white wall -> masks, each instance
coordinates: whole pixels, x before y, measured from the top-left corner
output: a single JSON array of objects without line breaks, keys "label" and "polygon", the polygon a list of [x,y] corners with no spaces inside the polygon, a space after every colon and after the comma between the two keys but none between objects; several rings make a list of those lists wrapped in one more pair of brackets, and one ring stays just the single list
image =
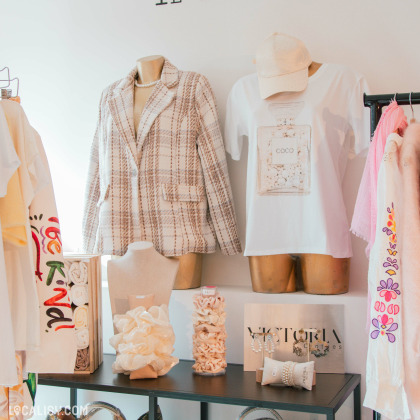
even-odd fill
[{"label": "white wall", "polygon": [[[98,101],[104,87],[127,74],[139,57],[154,54],[166,55],[179,69],[199,71],[209,78],[217,97],[222,125],[228,91],[238,78],[255,70],[252,61],[257,45],[272,32],[279,31],[296,36],[305,42],[315,61],[344,63],[365,74],[374,93],[420,91],[420,79],[417,75],[420,64],[418,51],[420,3],[414,0],[407,0],[403,3],[392,0],[316,0],[182,0],[181,4],[155,5],[156,0],[59,0],[28,0],[14,1],[0,0],[0,68],[9,65],[13,74],[20,77],[22,103],[30,121],[42,136],[52,170],[65,248],[74,251],[79,248],[84,186],[87,170],[90,146],[96,122]],[[243,256],[225,257],[218,253],[205,258],[203,282],[209,284],[248,286],[250,282],[247,261]],[[242,241],[244,237],[246,160],[237,163],[228,160]],[[367,263],[363,253],[363,242],[353,237],[354,256],[351,271],[351,291],[356,294],[365,292]],[[345,196],[349,215],[353,207],[363,162],[357,159],[350,164],[344,184]],[[358,355],[361,372],[365,361]],[[321,302],[314,295],[312,303]],[[358,325],[363,334],[364,325]]]},{"label": "white wall", "polygon": [[[42,135],[53,174],[65,248],[73,251],[80,247],[80,232],[84,187],[91,143],[96,121],[99,98],[104,87],[127,74],[139,57],[157,53],[165,55],[179,68],[201,72],[208,77],[215,91],[223,124],[226,97],[233,83],[240,77],[255,70],[252,61],[257,45],[273,31],[282,31],[296,36],[304,41],[316,61],[345,63],[365,74],[374,92],[401,92],[420,90],[420,80],[417,76],[420,58],[416,51],[419,32],[416,18],[420,5],[413,0],[403,3],[408,13],[402,17],[401,5],[393,0],[354,0],[347,2],[327,0],[310,1],[260,0],[185,0],[181,3],[156,6],[154,0],[91,0],[87,2],[80,0],[45,0],[12,2],[1,0],[0,63],[11,67],[12,74],[20,77],[22,103],[32,124]],[[216,284],[249,284],[248,268],[244,257],[223,257],[218,254],[205,258],[204,282]],[[246,159],[237,164],[228,159],[242,239],[244,239]],[[361,251],[362,243],[354,239],[355,258],[352,271],[351,290],[365,290],[366,261]],[[353,208],[362,162],[356,160],[350,165],[344,185],[349,211]]]}]

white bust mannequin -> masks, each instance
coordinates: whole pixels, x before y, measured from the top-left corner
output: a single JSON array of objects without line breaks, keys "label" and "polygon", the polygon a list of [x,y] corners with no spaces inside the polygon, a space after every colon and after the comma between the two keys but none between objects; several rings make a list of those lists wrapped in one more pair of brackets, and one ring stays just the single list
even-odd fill
[{"label": "white bust mannequin", "polygon": [[[152,242],[134,242],[128,246],[128,250],[123,257],[109,261],[107,266],[109,290],[111,304],[112,314],[123,314],[134,307],[133,301],[138,300],[138,305],[149,307],[153,305],[169,304],[171,293],[178,270],[179,261],[167,258],[159,254],[154,248]],[[153,303],[151,305],[151,297],[146,295],[154,295]],[[144,306],[142,301],[147,302]]]}]

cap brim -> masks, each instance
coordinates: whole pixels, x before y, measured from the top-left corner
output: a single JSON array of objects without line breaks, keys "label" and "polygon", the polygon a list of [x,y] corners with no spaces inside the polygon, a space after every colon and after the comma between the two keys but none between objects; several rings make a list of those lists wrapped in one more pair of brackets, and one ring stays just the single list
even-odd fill
[{"label": "cap brim", "polygon": [[265,99],[275,94],[282,92],[297,92],[305,90],[307,86],[308,82],[308,68],[292,73],[285,75],[276,76],[272,77],[263,77],[259,75],[258,76],[260,92],[261,97]]}]

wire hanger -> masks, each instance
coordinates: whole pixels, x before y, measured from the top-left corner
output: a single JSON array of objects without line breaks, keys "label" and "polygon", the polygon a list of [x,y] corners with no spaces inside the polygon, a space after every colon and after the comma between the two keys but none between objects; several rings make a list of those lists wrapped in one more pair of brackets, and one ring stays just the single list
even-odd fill
[{"label": "wire hanger", "polygon": [[11,82],[16,80],[17,84],[16,94],[15,97],[19,97],[19,90],[20,82],[18,77],[13,77],[15,78],[10,79],[10,83]]},{"label": "wire hanger", "polygon": [[[0,82],[7,82],[7,84],[3,86],[1,86],[1,99],[8,99],[13,100],[19,103],[20,103],[19,91],[20,83],[20,82],[18,77],[10,78],[10,70],[7,66],[0,70],[0,73],[6,70],[7,72],[7,79],[0,79]],[[9,89],[8,89],[13,81],[16,81],[17,86],[16,91],[16,95],[13,96],[13,92],[11,88]]]},{"label": "wire hanger", "polygon": [[8,82],[8,84],[4,86],[0,86],[3,88],[11,86],[10,85],[10,71],[9,67],[5,66],[7,67],[4,67],[4,68],[0,70],[0,73],[4,71],[5,70],[7,70],[7,79],[0,79],[1,82]]},{"label": "wire hanger", "polygon": [[409,97],[410,106],[412,115],[412,118],[410,119],[410,123],[412,123],[416,122],[415,115],[414,116],[414,111],[412,103],[412,92],[410,92]]},{"label": "wire hanger", "polygon": [[6,70],[7,70],[7,79],[0,79],[0,81],[6,81],[10,82],[10,71],[9,67],[5,66],[4,68],[0,69],[0,73]]}]

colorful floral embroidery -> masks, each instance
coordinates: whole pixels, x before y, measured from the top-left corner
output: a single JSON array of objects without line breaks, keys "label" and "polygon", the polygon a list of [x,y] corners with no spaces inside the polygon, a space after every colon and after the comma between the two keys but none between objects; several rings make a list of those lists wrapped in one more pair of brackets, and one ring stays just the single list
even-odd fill
[{"label": "colorful floral embroidery", "polygon": [[396,236],[396,228],[395,215],[393,202],[391,208],[388,207],[387,210],[389,214],[387,224],[387,226],[383,228],[383,232],[387,232],[386,233],[389,237],[390,241],[395,244],[396,244],[397,241]]},{"label": "colorful floral embroidery", "polygon": [[397,295],[400,295],[400,290],[397,290],[399,286],[399,284],[395,282],[395,284],[391,278],[390,277],[386,283],[383,279],[380,282],[380,287],[377,287],[377,291],[379,291],[381,297],[384,297],[386,302],[390,302],[392,298],[393,299],[397,299]]},{"label": "colorful floral embroidery", "polygon": [[385,312],[386,307],[384,303],[379,301],[376,301],[374,307],[377,312]]},{"label": "colorful floral embroidery", "polygon": [[380,335],[384,336],[387,335],[388,340],[392,343],[396,341],[395,335],[391,333],[399,328],[397,323],[393,323],[393,319],[388,317],[389,316],[385,314],[377,317],[379,319],[374,318],[372,321],[373,326],[376,328],[371,334],[371,338],[376,339]]},{"label": "colorful floral embroidery", "polygon": [[389,241],[390,249],[387,249],[388,253],[392,256],[395,256],[398,252],[394,249],[396,248],[396,244],[397,243],[393,244],[390,242]]},{"label": "colorful floral embroidery", "polygon": [[[390,257],[388,257],[386,262],[384,262],[383,267],[387,268],[388,267],[392,267],[396,270],[400,269],[397,263],[397,259],[393,259]],[[395,275],[395,271],[393,271],[394,273]],[[387,272],[388,273],[389,269]]]},{"label": "colorful floral embroidery", "polygon": [[[379,299],[375,301],[374,308],[376,312],[383,313],[372,319],[372,324],[375,328],[370,335],[373,340],[381,336],[387,336],[389,343],[394,343],[397,337],[392,333],[398,329],[398,323],[383,312],[387,311],[391,315],[396,315],[400,312],[400,308],[398,304],[385,304],[398,298],[401,293],[399,289],[399,283],[395,281],[390,277],[386,280],[381,280],[377,288],[378,298],[383,298],[384,300]],[[396,256],[398,252],[396,249],[397,243],[397,237],[394,204],[392,203],[391,207],[387,207],[388,216],[385,227],[381,230],[388,236],[389,244],[387,251],[389,255],[383,263],[383,268],[388,276],[396,276],[400,268]]]},{"label": "colorful floral embroidery", "polygon": [[396,315],[400,312],[400,308],[399,305],[395,304],[389,304],[387,308],[385,304],[385,303],[380,301],[376,301],[374,305],[375,310],[378,312],[383,313],[386,311],[390,314],[392,315],[392,314]]},{"label": "colorful floral embroidery", "polygon": [[389,314],[393,314],[396,315],[400,312],[400,308],[399,305],[395,304],[390,304],[387,309],[387,311]]}]

